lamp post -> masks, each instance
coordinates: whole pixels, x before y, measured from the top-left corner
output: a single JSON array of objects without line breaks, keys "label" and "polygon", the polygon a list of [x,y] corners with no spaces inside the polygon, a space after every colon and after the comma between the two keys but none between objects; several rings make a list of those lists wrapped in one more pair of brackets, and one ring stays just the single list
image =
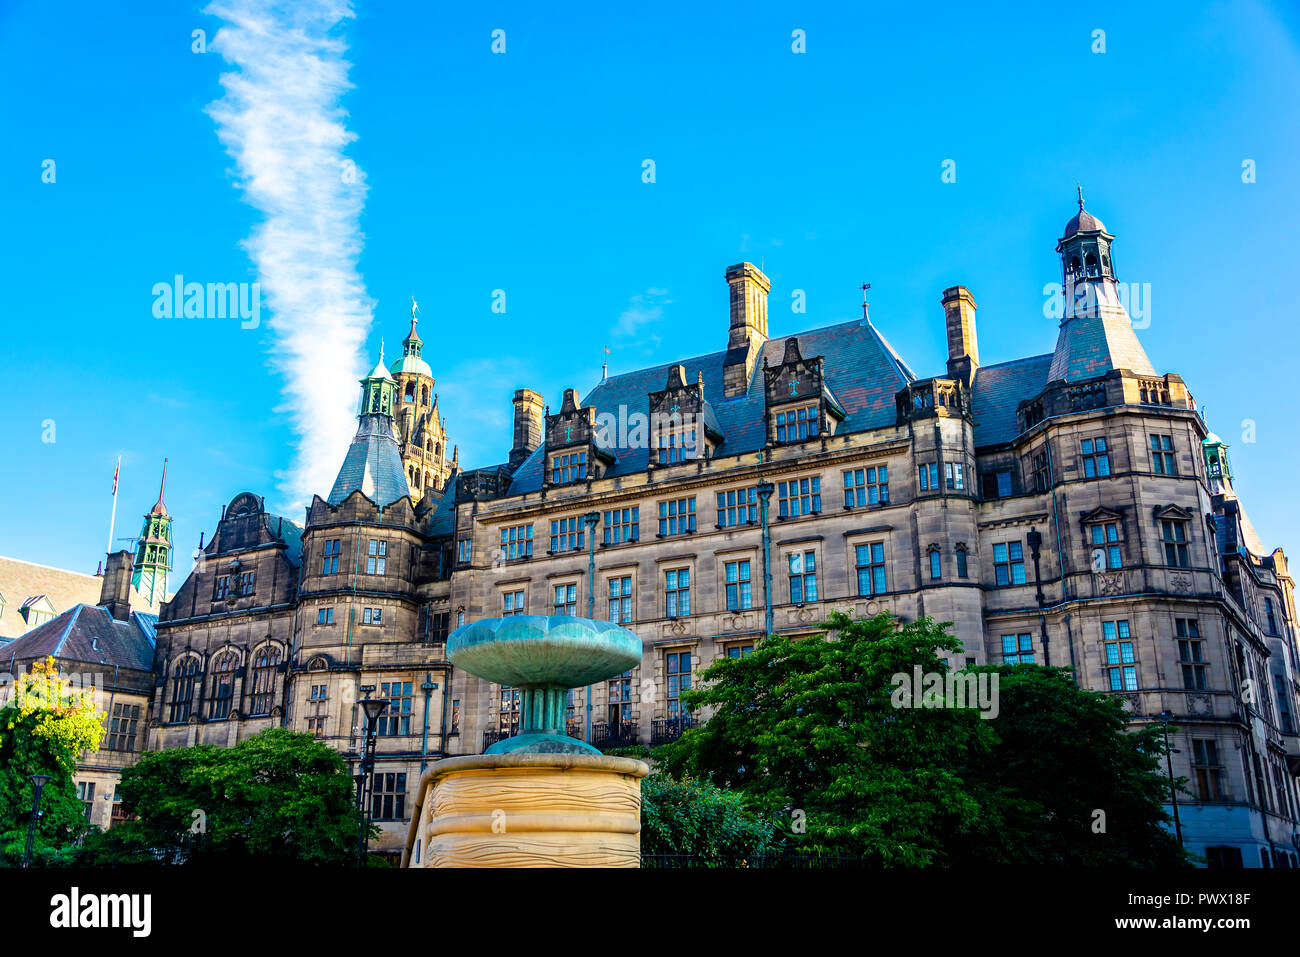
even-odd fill
[{"label": "lamp post", "polygon": [[1162,722],[1166,751],[1167,771],[1171,793],[1173,815],[1177,839],[1181,846],[1183,842],[1180,822],[1176,789],[1172,771],[1172,750],[1169,746],[1169,735],[1168,728],[1169,722],[1173,717],[1173,713],[1166,708],[1157,717]]},{"label": "lamp post", "polygon": [[[1040,561],[1040,552],[1042,541],[1042,535],[1032,526],[1026,537],[1027,543],[1030,547],[1034,569],[1036,589],[1036,599],[1039,609],[1044,608],[1045,598],[1041,584]],[[1044,665],[1051,666],[1049,642],[1044,615],[1040,611],[1040,635],[1043,646]]]},{"label": "lamp post", "polygon": [[373,787],[377,730],[377,723],[381,715],[388,707],[389,701],[385,699],[372,699],[368,697],[359,702],[366,716],[365,733],[361,763],[357,776],[359,801],[361,805],[361,824],[358,845],[358,866],[362,867],[368,850],[369,836],[370,810],[366,797],[366,791],[373,793]]},{"label": "lamp post", "polygon": [[[595,566],[594,562],[595,532],[601,514],[594,510],[583,515],[583,519],[587,533],[589,555],[587,604],[588,618],[594,620]],[[585,710],[586,714],[585,729],[585,740],[587,744],[591,742],[591,726],[593,706],[592,699],[592,686],[588,685],[585,690]]]},{"label": "lamp post", "polygon": [[773,631],[773,615],[771,594],[769,504],[776,487],[771,482],[763,481],[758,484],[757,489],[760,505],[762,531],[764,591],[765,630],[764,638],[770,637]]},{"label": "lamp post", "polygon": [[33,806],[28,830],[22,867],[27,869],[30,865],[30,860],[33,849],[36,825],[42,814],[40,806],[43,789],[50,779],[50,776],[37,774],[29,776],[34,785],[33,800]]}]

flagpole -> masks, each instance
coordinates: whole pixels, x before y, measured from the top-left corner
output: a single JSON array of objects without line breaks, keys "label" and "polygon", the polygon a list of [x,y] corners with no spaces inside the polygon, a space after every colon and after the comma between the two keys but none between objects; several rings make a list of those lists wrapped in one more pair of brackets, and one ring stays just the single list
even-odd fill
[{"label": "flagpole", "polygon": [[120,471],[120,461],[121,457],[119,454],[114,476],[112,494],[113,500],[108,543],[107,553],[112,555],[113,549],[112,545],[115,522],[115,516],[117,496],[118,479]]}]

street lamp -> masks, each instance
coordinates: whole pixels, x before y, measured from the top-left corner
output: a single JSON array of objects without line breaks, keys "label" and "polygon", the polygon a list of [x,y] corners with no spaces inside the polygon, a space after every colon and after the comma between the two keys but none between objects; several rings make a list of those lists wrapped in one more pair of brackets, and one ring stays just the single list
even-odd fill
[{"label": "street lamp", "polygon": [[370,811],[365,792],[373,793],[375,754],[378,721],[383,712],[388,708],[389,701],[385,699],[372,699],[368,697],[359,702],[364,711],[366,719],[363,753],[357,778],[358,798],[361,805],[361,828],[358,843],[358,867],[362,866],[368,852]]},{"label": "street lamp", "polygon": [[29,825],[22,867],[27,869],[30,865],[30,860],[33,848],[36,825],[43,812],[40,809],[41,798],[44,786],[50,781],[50,776],[37,774],[29,776],[34,785],[33,800],[33,807]]},{"label": "street lamp", "polygon": [[772,483],[764,481],[757,484],[757,492],[760,502],[761,521],[762,527],[765,627],[764,638],[771,637],[773,630],[773,615],[771,594],[769,504],[776,487]]},{"label": "street lamp", "polygon": [[1167,771],[1171,793],[1173,814],[1177,839],[1182,846],[1183,840],[1181,830],[1176,789],[1172,772],[1172,751],[1169,746],[1169,735],[1168,728],[1169,722],[1173,717],[1172,711],[1165,709],[1157,716],[1163,727],[1167,764]]},{"label": "street lamp", "polygon": [[[588,612],[588,619],[594,620],[595,567],[594,562],[595,530],[600,518],[600,513],[594,510],[583,515],[587,533],[589,556],[587,608]],[[586,732],[585,740],[590,744],[591,738],[591,723],[593,707],[592,700],[592,686],[588,685],[585,690]]]}]

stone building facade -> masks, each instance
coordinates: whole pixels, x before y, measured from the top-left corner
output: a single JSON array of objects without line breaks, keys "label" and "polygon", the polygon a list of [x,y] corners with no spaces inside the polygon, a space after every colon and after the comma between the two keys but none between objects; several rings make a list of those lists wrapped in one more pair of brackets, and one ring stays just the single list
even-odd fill
[{"label": "stone building facade", "polygon": [[1109,231],[1080,204],[1057,244],[1065,293],[1055,349],[1026,358],[981,365],[973,293],[959,285],[941,294],[949,357],[940,374],[920,378],[889,345],[864,308],[862,318],[769,340],[766,275],[750,262],[728,268],[728,334],[719,351],[603,379],[584,396],[569,388],[554,412],[534,390],[515,391],[513,445],[500,464],[464,471],[451,453],[413,318],[401,360],[362,379],[358,429],[328,498],[315,497],[301,525],[267,513],[259,496],[245,491],[228,504],[195,569],[159,614],[147,747],[233,743],[274,724],[316,734],[356,762],[361,742],[360,697],[386,697],[392,704],[380,727],[374,812],[384,831],[380,850],[401,852],[421,769],[442,756],[477,753],[518,726],[518,693],[454,670],[445,656],[447,634],[466,620],[512,614],[587,614],[621,621],[644,639],[639,667],[570,697],[568,732],[602,747],[671,740],[691,722],[679,696],[716,657],[745,655],[769,629],[792,636],[813,634],[831,610],[951,621],[963,648],[951,666],[1026,661],[1072,667],[1083,685],[1122,698],[1134,724],[1170,724],[1174,774],[1190,781],[1177,812],[1185,843],[1217,866],[1295,866],[1299,861],[1296,609],[1285,555],[1262,547],[1234,490],[1227,444],[1208,430],[1183,379],[1152,366],[1124,309]]}]

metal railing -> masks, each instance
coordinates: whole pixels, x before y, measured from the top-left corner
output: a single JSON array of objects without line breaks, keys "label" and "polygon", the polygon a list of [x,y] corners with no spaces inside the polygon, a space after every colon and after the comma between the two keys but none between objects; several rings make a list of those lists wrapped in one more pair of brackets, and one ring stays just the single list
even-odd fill
[{"label": "metal railing", "polygon": [[652,720],[652,729],[651,744],[655,745],[669,742],[677,739],[688,729],[692,727],[692,720],[690,716],[684,715],[678,717]]},{"label": "metal railing", "polygon": [[637,722],[610,723],[592,724],[592,739],[590,743],[596,748],[607,748],[627,746],[637,744]]}]

